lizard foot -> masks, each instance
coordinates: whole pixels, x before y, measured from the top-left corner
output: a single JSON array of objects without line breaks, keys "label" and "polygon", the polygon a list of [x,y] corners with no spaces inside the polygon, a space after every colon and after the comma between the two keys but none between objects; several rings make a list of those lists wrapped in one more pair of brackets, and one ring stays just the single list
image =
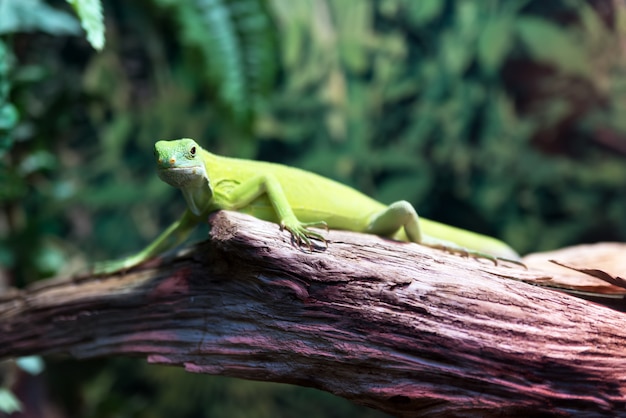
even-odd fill
[{"label": "lizard foot", "polygon": [[311,230],[308,228],[314,227],[323,228],[328,232],[328,227],[325,221],[304,223],[297,221],[293,222],[282,222],[280,226],[281,230],[285,229],[291,233],[292,241],[298,246],[306,245],[312,253],[314,246],[312,240],[321,241],[327,249],[328,242],[321,234]]},{"label": "lizard foot", "polygon": [[520,261],[507,258],[500,257],[489,254],[460,247],[444,245],[445,244],[426,244],[430,247],[448,252],[452,254],[457,254],[463,257],[471,257],[477,259],[486,259],[494,263],[494,265],[498,265],[498,262],[501,261],[510,263],[518,265],[522,267],[527,268],[525,264]]}]

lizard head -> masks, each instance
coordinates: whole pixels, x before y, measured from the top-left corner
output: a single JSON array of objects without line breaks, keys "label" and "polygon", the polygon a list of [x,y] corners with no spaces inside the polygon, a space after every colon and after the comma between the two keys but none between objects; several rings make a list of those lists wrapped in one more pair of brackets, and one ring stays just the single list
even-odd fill
[{"label": "lizard head", "polygon": [[197,187],[208,181],[208,177],[206,171],[204,163],[201,156],[201,148],[193,139],[186,138],[182,139],[168,141],[162,140],[155,143],[154,151],[157,167],[157,173],[162,180],[172,186],[183,189],[186,188]]}]

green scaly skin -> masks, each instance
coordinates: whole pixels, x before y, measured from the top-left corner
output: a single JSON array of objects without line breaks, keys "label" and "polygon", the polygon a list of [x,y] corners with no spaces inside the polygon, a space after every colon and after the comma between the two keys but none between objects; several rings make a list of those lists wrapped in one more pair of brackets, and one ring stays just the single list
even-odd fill
[{"label": "green scaly skin", "polygon": [[391,237],[478,258],[516,260],[520,257],[507,245],[499,240],[425,219],[420,219],[412,205],[405,201],[399,201],[387,206],[347,186],[316,174],[292,167],[271,163],[218,156],[203,149],[190,138],[169,141],[158,141],[155,145],[155,155],[159,177],[167,183],[181,190],[187,203],[187,209],[182,216],[145,249],[134,255],[120,260],[97,263],[95,273],[104,274],[128,269],[177,246],[186,239],[197,224],[205,221],[210,213],[222,209],[239,211],[277,224],[290,232],[295,243],[312,248],[312,240],[327,243],[321,234],[309,228],[313,226],[367,233]]}]

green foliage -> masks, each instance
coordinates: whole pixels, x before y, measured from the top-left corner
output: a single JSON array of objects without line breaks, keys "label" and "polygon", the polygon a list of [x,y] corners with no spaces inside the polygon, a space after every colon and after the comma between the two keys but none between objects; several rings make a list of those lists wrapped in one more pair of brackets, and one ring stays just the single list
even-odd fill
[{"label": "green foliage", "polygon": [[14,105],[9,102],[9,93],[11,85],[10,78],[10,72],[13,56],[0,39],[0,157],[9,149],[12,143],[12,139],[11,132],[17,123],[19,116],[17,110]]},{"label": "green foliage", "polygon": [[81,20],[81,24],[86,32],[88,41],[95,50],[100,50],[104,47],[105,41],[104,33],[105,31],[103,19],[101,0],[66,0],[72,6]]},{"label": "green foliage", "polygon": [[249,124],[249,120],[263,103],[273,84],[276,73],[276,65],[275,34],[268,13],[264,8],[262,0],[196,0],[185,2],[169,0],[157,0],[156,2],[173,9],[181,32],[181,39],[185,46],[199,53],[204,64],[204,73],[211,87],[216,89],[219,100],[231,110],[238,124]]}]

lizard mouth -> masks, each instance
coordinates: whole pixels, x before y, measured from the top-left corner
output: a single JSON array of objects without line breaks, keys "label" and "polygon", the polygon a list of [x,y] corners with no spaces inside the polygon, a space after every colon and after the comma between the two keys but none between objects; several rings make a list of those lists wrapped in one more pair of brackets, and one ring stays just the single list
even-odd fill
[{"label": "lizard mouth", "polygon": [[206,173],[203,165],[195,165],[197,166],[175,167],[158,167],[157,172],[158,176],[165,182],[177,188],[188,186],[198,182],[200,179],[206,179]]},{"label": "lizard mouth", "polygon": [[158,171],[168,171],[187,172],[191,172],[195,170],[200,170],[202,167],[202,165],[195,165],[191,166],[184,166],[168,167],[164,167],[162,166],[157,168]]}]

